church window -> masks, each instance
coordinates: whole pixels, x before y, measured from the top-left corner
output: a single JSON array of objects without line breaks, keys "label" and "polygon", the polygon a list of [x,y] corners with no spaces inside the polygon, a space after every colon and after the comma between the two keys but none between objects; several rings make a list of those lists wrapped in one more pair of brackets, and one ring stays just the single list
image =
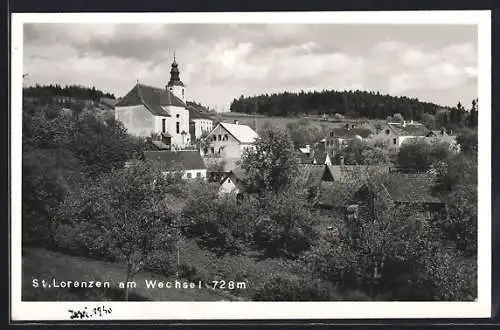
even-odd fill
[{"label": "church window", "polygon": [[397,140],[395,137],[393,140],[393,144],[396,145],[397,144]]},{"label": "church window", "polygon": [[176,118],[179,118],[181,116],[178,114],[176,114]]},{"label": "church window", "polygon": [[180,132],[180,122],[176,122],[176,133],[179,134]]}]

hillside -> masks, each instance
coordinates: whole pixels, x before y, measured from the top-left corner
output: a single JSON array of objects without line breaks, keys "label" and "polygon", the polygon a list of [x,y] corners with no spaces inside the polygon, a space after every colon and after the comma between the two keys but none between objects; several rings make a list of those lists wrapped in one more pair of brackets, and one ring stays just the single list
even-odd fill
[{"label": "hillside", "polygon": [[373,118],[384,119],[397,113],[402,114],[405,119],[420,120],[424,113],[434,114],[441,108],[452,110],[452,108],[443,106],[428,102],[422,102],[416,98],[398,97],[373,92],[359,91],[345,91],[326,90],[310,92],[269,94],[248,97],[242,96],[238,99],[234,99],[230,107],[231,112],[240,113],[257,114],[273,116],[286,116],[321,115],[325,114],[332,116],[336,113],[353,118]]},{"label": "hillside", "polygon": [[[39,248],[24,248],[22,260],[22,299],[30,301],[52,301],[71,300],[98,301],[121,300],[123,294],[122,289],[115,288],[117,283],[125,280],[126,269],[124,265],[106,262],[85,258],[72,256]],[[220,291],[215,291],[207,289],[169,289],[163,288],[149,289],[145,287],[145,280],[170,281],[175,281],[175,279],[146,272],[141,272],[134,279],[137,283],[137,288],[132,290],[129,300],[144,301],[212,301],[229,300],[227,295]],[[32,284],[33,279],[49,281],[53,278],[62,281],[91,281],[111,281],[111,289],[92,289],[34,288]]]}]

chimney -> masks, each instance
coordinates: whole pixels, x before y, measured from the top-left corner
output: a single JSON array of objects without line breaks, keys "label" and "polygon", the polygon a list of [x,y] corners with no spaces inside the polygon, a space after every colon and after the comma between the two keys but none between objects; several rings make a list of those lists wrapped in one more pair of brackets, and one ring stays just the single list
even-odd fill
[{"label": "chimney", "polygon": [[239,121],[238,120],[234,120],[234,124],[238,125],[239,123]]},{"label": "chimney", "polygon": [[340,166],[343,167],[344,167],[344,157],[342,156],[340,156]]}]

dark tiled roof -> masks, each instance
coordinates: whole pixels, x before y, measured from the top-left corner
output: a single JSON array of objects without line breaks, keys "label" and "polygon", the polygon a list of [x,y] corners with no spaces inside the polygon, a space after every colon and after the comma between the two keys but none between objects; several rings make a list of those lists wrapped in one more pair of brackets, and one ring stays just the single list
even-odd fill
[{"label": "dark tiled roof", "polygon": [[115,104],[115,107],[139,105],[144,105],[152,114],[160,116],[170,116],[168,112],[163,109],[162,106],[171,106],[186,107],[185,103],[168,90],[144,85],[140,84],[136,84],[126,95]]},{"label": "dark tiled roof", "polygon": [[382,165],[332,165],[328,166],[330,170],[335,181],[340,181],[348,177],[349,175],[359,177],[360,181],[365,179],[368,178],[371,173],[385,173],[389,172],[389,167]]},{"label": "dark tiled roof", "polygon": [[167,170],[171,170],[181,168],[185,170],[206,169],[205,164],[198,150],[185,150],[183,151],[148,151],[144,152],[145,159],[158,162],[163,169]]},{"label": "dark tiled roof", "polygon": [[205,119],[212,120],[212,118],[206,114],[205,114],[198,110],[193,108],[192,106],[188,106],[187,108],[189,112],[189,116],[190,120],[193,119]]},{"label": "dark tiled roof", "polygon": [[435,178],[433,175],[425,174],[392,173],[385,178],[383,184],[392,199],[397,202],[430,203],[442,203],[442,200],[433,194],[432,191],[435,184]]},{"label": "dark tiled roof", "polygon": [[329,138],[353,138],[358,135],[359,136],[363,138],[367,138],[369,137],[371,133],[370,129],[366,128],[354,127],[355,128],[337,127],[339,128],[334,128],[329,132],[331,133],[327,136],[327,140]]},{"label": "dark tiled roof", "polygon": [[327,166],[322,164],[299,164],[298,169],[298,176],[297,178],[298,182],[308,187],[320,187],[322,180],[332,180],[331,174]]},{"label": "dark tiled roof", "polygon": [[407,124],[399,123],[387,123],[388,127],[397,135],[404,136],[420,136],[424,137],[428,135],[431,131],[429,129],[425,127],[425,125],[418,123],[405,123]]}]

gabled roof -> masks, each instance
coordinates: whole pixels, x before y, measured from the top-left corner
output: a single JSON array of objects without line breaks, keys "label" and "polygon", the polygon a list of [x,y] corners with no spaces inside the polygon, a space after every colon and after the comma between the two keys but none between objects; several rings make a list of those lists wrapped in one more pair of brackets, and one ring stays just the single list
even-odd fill
[{"label": "gabled roof", "polygon": [[330,132],[327,138],[353,138],[357,136],[359,136],[362,138],[368,138],[372,132],[371,131],[371,130],[367,128],[358,127],[350,128],[342,127],[338,127],[330,130]]},{"label": "gabled roof", "polygon": [[194,108],[191,106],[187,106],[187,108],[189,112],[189,116],[190,120],[195,119],[200,119],[213,120],[211,117]]},{"label": "gabled roof", "polygon": [[387,176],[383,182],[384,186],[391,197],[395,202],[414,203],[442,203],[442,200],[433,194],[433,188],[436,182],[435,176],[428,174],[418,174],[394,173]]},{"label": "gabled roof", "polygon": [[245,170],[244,171],[241,167],[237,167],[233,169],[221,180],[221,184],[225,182],[228,178],[233,178],[233,184],[236,185],[239,189],[243,190],[245,185],[247,182],[248,176]]},{"label": "gabled roof", "polygon": [[182,151],[145,151],[144,153],[145,159],[153,161],[158,162],[161,167],[166,170],[173,170],[179,168],[183,168],[181,169],[186,170],[207,169],[204,162],[198,150],[184,150]]},{"label": "gabled roof", "polygon": [[246,125],[236,124],[222,123],[222,122],[218,124],[225,129],[227,131],[237,140],[241,143],[254,143],[255,141],[258,137],[258,135],[253,129]]},{"label": "gabled roof", "polygon": [[139,105],[144,105],[153,115],[162,116],[171,116],[168,112],[161,107],[164,106],[171,106],[184,107],[186,106],[184,102],[167,89],[158,88],[141,84],[136,84],[128,93],[115,104],[115,107]]},{"label": "gabled roof", "polygon": [[332,175],[329,169],[326,165],[322,164],[299,164],[298,169],[298,174],[297,178],[298,182],[302,184],[307,187],[319,187],[322,181],[332,181],[333,179]]},{"label": "gabled roof", "polygon": [[426,126],[420,123],[414,122],[406,122],[404,123],[389,123],[387,124],[388,126],[396,135],[401,136],[420,136],[424,137],[428,135],[430,131]]},{"label": "gabled roof", "polygon": [[367,179],[371,172],[378,173],[385,173],[389,172],[389,167],[382,165],[331,165],[327,167],[329,168],[335,181],[340,181],[344,179],[349,175],[357,175],[360,180]]}]

